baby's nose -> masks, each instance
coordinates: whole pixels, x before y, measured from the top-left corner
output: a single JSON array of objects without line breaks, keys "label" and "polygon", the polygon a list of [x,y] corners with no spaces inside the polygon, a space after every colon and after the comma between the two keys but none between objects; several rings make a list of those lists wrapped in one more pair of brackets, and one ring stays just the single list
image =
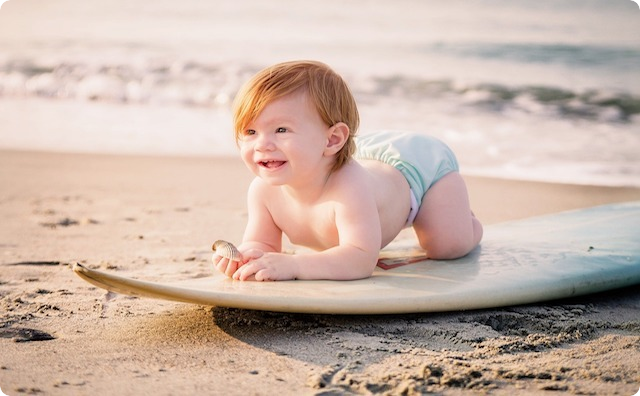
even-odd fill
[{"label": "baby's nose", "polygon": [[259,151],[270,151],[274,149],[275,147],[274,143],[271,137],[266,134],[262,134],[257,137],[255,148]]}]

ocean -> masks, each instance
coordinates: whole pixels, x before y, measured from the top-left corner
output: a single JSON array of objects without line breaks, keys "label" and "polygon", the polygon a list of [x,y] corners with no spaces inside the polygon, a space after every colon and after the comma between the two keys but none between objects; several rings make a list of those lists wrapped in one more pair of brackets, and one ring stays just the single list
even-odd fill
[{"label": "ocean", "polygon": [[456,151],[463,174],[568,183],[640,187],[640,7],[630,0],[350,0],[308,1],[304,0],[168,1],[119,0],[99,1],[63,0],[9,0],[0,7],[0,148],[99,153],[210,156],[237,156],[237,149],[232,138],[230,103],[240,84],[261,68],[276,62],[295,59],[315,59],[329,64],[348,81],[360,106],[363,134],[380,129],[412,130],[441,138]]}]

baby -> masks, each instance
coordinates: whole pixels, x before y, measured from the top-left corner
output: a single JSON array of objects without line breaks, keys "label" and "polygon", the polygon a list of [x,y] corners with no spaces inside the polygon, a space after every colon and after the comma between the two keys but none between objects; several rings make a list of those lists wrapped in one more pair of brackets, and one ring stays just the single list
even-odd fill
[{"label": "baby", "polygon": [[[248,190],[248,221],[242,242],[238,247],[243,260],[233,261],[214,254],[212,259],[216,269],[237,280],[260,280],[320,279],[349,280],[369,277],[376,266],[379,250],[391,242],[403,228],[412,226],[423,249],[432,259],[451,259],[464,256],[480,243],[483,228],[471,211],[465,184],[459,173],[455,156],[444,143],[424,135],[387,131],[354,138],[359,125],[359,115],[355,101],[345,81],[325,64],[313,61],[293,61],[275,65],[261,71],[243,86],[235,98],[233,109],[236,138],[244,164],[256,175]],[[281,253],[283,232],[295,244],[312,248],[315,252],[296,255]]]}]

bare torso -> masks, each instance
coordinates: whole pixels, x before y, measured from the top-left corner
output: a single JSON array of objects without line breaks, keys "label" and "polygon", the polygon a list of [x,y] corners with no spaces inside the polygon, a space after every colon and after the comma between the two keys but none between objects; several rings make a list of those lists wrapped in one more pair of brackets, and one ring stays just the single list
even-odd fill
[{"label": "bare torso", "polygon": [[[330,195],[322,198],[308,205],[294,200],[281,193],[269,197],[269,210],[276,225],[285,233],[292,243],[304,246],[317,250],[323,250],[339,245],[339,238],[335,218],[335,202]],[[375,160],[362,160],[355,164],[358,177],[366,178],[376,204],[381,228],[381,248],[391,242],[405,226],[410,210],[410,190],[408,182],[400,172],[391,166]]]}]

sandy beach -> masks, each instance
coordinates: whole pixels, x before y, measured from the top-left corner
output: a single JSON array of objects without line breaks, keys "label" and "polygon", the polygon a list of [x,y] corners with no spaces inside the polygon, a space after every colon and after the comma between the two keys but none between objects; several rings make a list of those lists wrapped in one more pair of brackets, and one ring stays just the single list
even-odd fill
[{"label": "sandy beach", "polygon": [[[0,248],[0,388],[7,395],[177,395],[196,394],[255,395],[404,394],[553,394],[634,395],[640,387],[640,293],[637,287],[549,303],[477,311],[386,316],[342,316],[283,314],[190,305],[116,295],[93,287],[73,274],[69,266],[74,262],[128,276],[166,281],[205,276],[213,271],[209,264],[211,242],[217,238],[240,241],[246,219],[245,195],[251,176],[237,158],[120,156],[11,151],[0,151]],[[473,209],[485,225],[571,209],[640,199],[640,189],[565,185],[466,177]]]}]

